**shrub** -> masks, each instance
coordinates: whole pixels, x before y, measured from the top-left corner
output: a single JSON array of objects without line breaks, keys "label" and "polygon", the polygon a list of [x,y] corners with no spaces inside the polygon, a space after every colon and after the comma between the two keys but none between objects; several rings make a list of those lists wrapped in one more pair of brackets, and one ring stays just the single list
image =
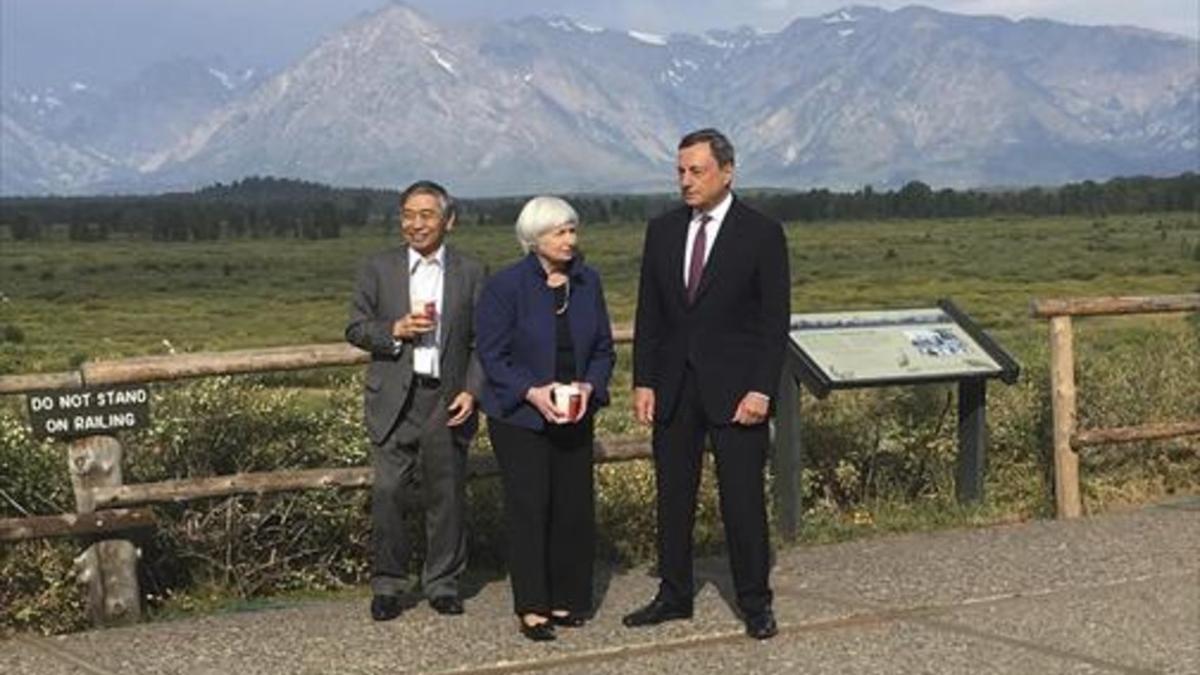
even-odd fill
[{"label": "shrub", "polygon": [[3,324],[0,328],[0,342],[6,342],[14,344],[24,343],[25,338],[25,333],[20,327],[14,324]]}]

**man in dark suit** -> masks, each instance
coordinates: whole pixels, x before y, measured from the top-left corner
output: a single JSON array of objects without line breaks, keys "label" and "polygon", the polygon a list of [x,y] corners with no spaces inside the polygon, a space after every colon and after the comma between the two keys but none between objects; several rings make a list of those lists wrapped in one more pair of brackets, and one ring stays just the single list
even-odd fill
[{"label": "man in dark suit", "polygon": [[651,220],[646,233],[636,314],[634,353],[634,414],[640,422],[653,425],[653,450],[656,471],[659,590],[652,602],[623,618],[626,626],[641,626],[692,617],[694,591],[692,537],[704,439],[710,438],[715,456],[721,508],[738,604],[749,636],[762,640],[777,634],[769,582],[770,550],[765,506],[763,474],[769,445],[768,419],[770,400],[779,382],[789,324],[789,276],[786,238],[780,224],[745,205],[731,193],[734,170],[734,148],[719,131],[706,129],[687,134],[679,144],[677,174],[684,206]]},{"label": "man in dark suit", "polygon": [[473,314],[485,278],[484,266],[443,243],[455,220],[454,204],[444,188],[430,181],[418,181],[401,193],[401,229],[406,245],[370,256],[359,270],[345,339],[372,355],[366,374],[364,418],[373,446],[374,479],[371,504],[373,556],[371,616],[378,621],[393,619],[402,612],[401,594],[410,589],[408,570],[410,552],[403,521],[403,497],[418,473],[424,499],[427,548],[420,584],[431,606],[440,614],[461,614],[463,610],[457,582],[466,565],[465,510],[465,473],[467,448],[477,426],[475,403],[484,382],[474,347]]}]

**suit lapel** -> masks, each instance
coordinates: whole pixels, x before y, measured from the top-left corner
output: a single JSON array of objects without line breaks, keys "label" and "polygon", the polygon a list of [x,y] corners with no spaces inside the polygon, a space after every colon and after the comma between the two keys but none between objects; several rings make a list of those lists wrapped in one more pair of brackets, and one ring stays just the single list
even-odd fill
[{"label": "suit lapel", "polygon": [[397,250],[397,254],[394,260],[397,295],[397,316],[403,317],[411,312],[410,285],[411,271],[408,264],[408,246],[402,246]]},{"label": "suit lapel", "polygon": [[667,258],[669,287],[672,288],[678,302],[684,307],[688,307],[684,273],[685,250],[687,243],[687,238],[690,215],[690,209],[682,209],[679,216],[672,224],[673,231],[667,239],[671,243]]},{"label": "suit lapel", "polygon": [[439,318],[441,325],[439,340],[439,347],[442,357],[446,354],[445,346],[448,341],[448,337],[454,328],[455,321],[442,321],[443,318],[456,316],[464,286],[461,279],[461,266],[456,252],[448,246],[446,246],[444,259],[445,265],[443,272],[443,294],[442,314]]}]

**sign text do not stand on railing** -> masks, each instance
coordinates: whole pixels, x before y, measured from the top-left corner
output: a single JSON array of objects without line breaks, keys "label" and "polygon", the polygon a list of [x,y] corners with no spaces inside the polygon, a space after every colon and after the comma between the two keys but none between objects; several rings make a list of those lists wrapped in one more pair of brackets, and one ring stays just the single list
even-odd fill
[{"label": "sign text do not stand on railing", "polygon": [[148,425],[150,417],[150,395],[147,385],[129,385],[95,387],[75,390],[35,392],[26,395],[27,407],[33,434],[36,438],[104,435],[141,428]]}]

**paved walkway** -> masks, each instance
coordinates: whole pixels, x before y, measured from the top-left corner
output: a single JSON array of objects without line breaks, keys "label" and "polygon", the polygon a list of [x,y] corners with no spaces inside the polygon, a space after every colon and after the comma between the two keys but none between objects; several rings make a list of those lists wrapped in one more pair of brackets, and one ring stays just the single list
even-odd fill
[{"label": "paved walkway", "polygon": [[585,629],[561,633],[556,643],[533,644],[520,637],[510,615],[508,585],[502,581],[484,584],[468,601],[465,617],[440,618],[423,604],[384,625],[369,621],[365,599],[303,602],[259,611],[222,614],[51,638],[20,637],[0,643],[0,674],[240,674],[327,673],[504,673],[538,669],[569,673],[1133,673],[1200,673],[1200,499],[1186,499],[1135,511],[1070,522],[1036,522],[1010,526],[888,537],[837,545],[793,548],[780,554],[773,577],[781,632],[775,639],[760,644],[745,638],[728,605],[729,584],[724,561],[702,561],[699,566],[704,583],[694,620],[634,631],[620,626],[620,615],[650,598],[656,583],[642,570],[601,578],[599,615]]}]

